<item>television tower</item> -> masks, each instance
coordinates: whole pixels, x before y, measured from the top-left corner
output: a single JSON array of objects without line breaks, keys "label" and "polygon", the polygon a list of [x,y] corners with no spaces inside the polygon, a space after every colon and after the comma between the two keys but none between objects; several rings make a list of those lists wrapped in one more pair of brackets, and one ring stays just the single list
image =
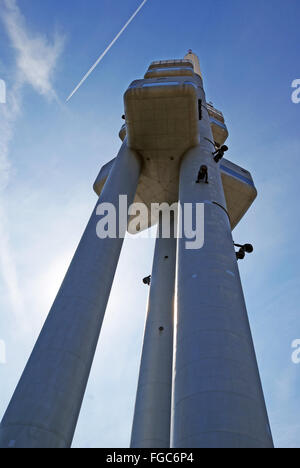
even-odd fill
[{"label": "television tower", "polygon": [[[65,448],[71,445],[87,383],[126,229],[135,233],[135,216],[128,217],[128,226],[120,221],[117,227],[121,234],[116,238],[100,239],[96,234],[99,203],[111,203],[119,210],[120,195],[127,195],[128,206],[134,201],[143,203],[150,213],[152,203],[179,204],[178,212],[170,210],[169,217],[170,236],[162,237],[164,207],[149,221],[149,217],[139,218],[140,229],[148,229],[153,223],[158,226],[145,330],[131,441],[131,447],[168,448],[273,448],[273,443],[243,294],[232,235],[232,231],[252,204],[257,194],[251,175],[248,171],[223,158],[228,131],[222,113],[206,102],[198,57],[190,50],[184,59],[152,62],[143,80],[134,81],[125,93],[125,123],[120,132],[123,143],[117,157],[102,168],[94,186],[99,199],[34,349],[2,421],[0,428],[0,447],[23,448]],[[182,228],[185,220],[184,204],[189,204],[195,210],[200,203],[204,210],[204,244],[197,248],[188,248],[191,238]],[[238,252],[240,257],[252,246],[247,245]]]}]

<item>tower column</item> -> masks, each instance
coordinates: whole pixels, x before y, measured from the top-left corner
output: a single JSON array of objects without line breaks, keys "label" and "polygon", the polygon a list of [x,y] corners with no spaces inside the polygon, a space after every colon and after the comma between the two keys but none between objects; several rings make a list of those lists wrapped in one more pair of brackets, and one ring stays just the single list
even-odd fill
[{"label": "tower column", "polygon": [[[195,250],[187,248],[185,232],[178,241],[177,278],[176,293],[177,313],[175,319],[176,330],[172,414],[172,448],[228,448],[273,447],[272,438],[246,309],[226,206],[219,165],[213,159],[214,146],[209,117],[206,109],[204,92],[202,92],[203,115],[199,125],[201,144],[186,153],[181,164],[179,195],[181,206],[185,203],[191,203],[195,214],[197,203],[204,203],[204,247]],[[208,185],[203,181],[196,183],[198,171],[203,164],[208,167]],[[186,210],[182,209],[180,222],[182,226]]]},{"label": "tower column", "polygon": [[111,203],[118,213],[120,194],[128,196],[128,204],[133,202],[140,173],[141,165],[139,157],[127,147],[125,142],[120,151],[78,247],[74,257],[26,367],[2,421],[0,428],[0,447],[33,448],[63,448],[70,447],[78,418],[105,312],[126,229],[126,222],[119,225],[117,216],[117,227],[120,231],[116,238],[100,239],[95,232],[99,218],[97,211],[98,203]]},{"label": "tower column", "polygon": [[171,402],[172,388],[173,340],[173,316],[176,252],[176,239],[174,229],[174,217],[171,215],[171,238],[162,238],[162,223],[159,224],[155,249],[148,305],[140,370],[132,432],[131,443],[131,448],[170,448],[170,442]]}]

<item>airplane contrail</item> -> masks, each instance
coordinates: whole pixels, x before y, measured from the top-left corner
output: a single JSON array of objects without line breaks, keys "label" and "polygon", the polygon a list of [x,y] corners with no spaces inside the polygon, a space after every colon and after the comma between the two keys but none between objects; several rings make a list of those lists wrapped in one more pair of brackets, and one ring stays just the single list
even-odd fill
[{"label": "airplane contrail", "polygon": [[143,7],[148,0],[144,0],[135,12],[130,18],[121,30],[97,60],[95,63],[86,74],[67,99],[66,101],[67,103],[78,90],[94,70],[109,51],[125,30],[133,20],[135,17]]}]

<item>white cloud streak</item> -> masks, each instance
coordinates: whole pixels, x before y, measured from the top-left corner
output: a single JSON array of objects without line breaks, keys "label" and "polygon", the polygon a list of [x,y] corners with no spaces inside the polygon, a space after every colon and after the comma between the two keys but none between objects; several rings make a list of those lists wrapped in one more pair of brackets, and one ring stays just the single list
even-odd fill
[{"label": "white cloud streak", "polygon": [[0,17],[5,27],[9,39],[16,53],[16,65],[12,84],[7,82],[7,89],[6,104],[0,104],[0,237],[0,273],[3,279],[13,312],[18,319],[22,313],[22,298],[18,281],[16,264],[10,240],[9,227],[5,210],[5,190],[10,180],[11,164],[9,158],[10,145],[13,139],[15,123],[22,110],[22,89],[25,84],[29,85],[39,94],[49,99],[57,99],[52,83],[53,76],[59,56],[62,52],[64,41],[61,36],[56,35],[52,43],[42,35],[31,33],[28,29],[24,18],[15,0],[0,0]]},{"label": "white cloud streak", "polygon": [[70,100],[83,84],[90,75],[95,69],[110,50],[120,37],[134,19],[142,8],[146,4],[147,0],[143,0],[143,1],[134,13],[115,37],[109,45],[85,75],[69,96],[66,101],[67,102]]},{"label": "white cloud streak", "polygon": [[47,38],[42,35],[34,35],[27,29],[25,20],[15,0],[3,0],[4,9],[1,14],[9,38],[17,54],[17,60],[18,78],[22,83],[26,83],[32,86],[41,95],[52,98],[57,96],[56,95],[52,85],[52,80],[58,59],[62,52],[64,44],[64,40],[62,36],[56,34],[52,43],[48,42]]}]

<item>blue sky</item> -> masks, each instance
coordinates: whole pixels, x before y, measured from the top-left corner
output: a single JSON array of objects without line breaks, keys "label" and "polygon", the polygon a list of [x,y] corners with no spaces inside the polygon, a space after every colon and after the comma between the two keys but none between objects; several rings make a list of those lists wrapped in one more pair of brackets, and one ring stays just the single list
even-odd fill
[{"label": "blue sky", "polygon": [[[239,264],[275,443],[279,447],[300,447],[300,367],[291,362],[291,341],[300,338],[299,209],[300,192],[297,169],[300,152],[300,105],[291,103],[292,81],[300,77],[299,56],[300,31],[299,24],[300,5],[298,0],[212,0],[206,1],[150,0],[81,89],[66,106],[65,99],[141,2],[136,0],[0,0],[0,78],[7,83],[7,105],[0,104],[0,339],[6,343],[6,364],[0,364],[0,417],[4,412],[43,323],[96,200],[92,185],[101,166],[116,155],[120,144],[118,136],[123,110],[123,94],[132,80],[142,77],[150,62],[159,59],[182,58],[190,47],[199,55],[204,75],[207,98],[223,111],[230,134],[228,158],[252,172],[259,194],[255,203],[233,234],[236,242],[253,242],[256,252]],[[74,441],[74,447],[126,447],[129,443],[148,290],[141,282],[142,277],[150,273],[154,243],[151,239],[127,239],[124,246]]]}]

